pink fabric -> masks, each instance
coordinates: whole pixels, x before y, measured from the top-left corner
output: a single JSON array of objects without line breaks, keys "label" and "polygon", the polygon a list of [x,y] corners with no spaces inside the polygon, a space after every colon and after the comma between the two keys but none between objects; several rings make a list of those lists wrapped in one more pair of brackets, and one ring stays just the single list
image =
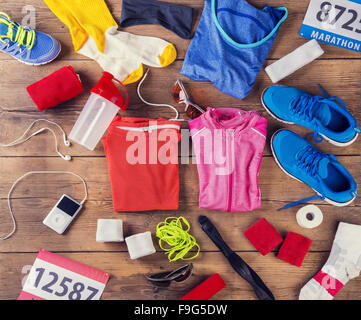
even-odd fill
[{"label": "pink fabric", "polygon": [[267,120],[259,115],[256,111],[245,111],[235,108],[222,108],[216,109],[208,108],[207,112],[201,116],[189,122],[194,150],[197,160],[200,190],[199,203],[200,208],[204,208],[229,212],[242,212],[254,210],[261,206],[261,197],[258,182],[258,178],[266,139],[267,127]]},{"label": "pink fabric", "polygon": [[21,291],[20,295],[18,296],[17,300],[45,300],[45,299],[32,294],[24,291]]},{"label": "pink fabric", "polygon": [[343,287],[344,285],[337,279],[328,274],[321,271],[313,278],[330,294],[330,295],[334,297]]}]

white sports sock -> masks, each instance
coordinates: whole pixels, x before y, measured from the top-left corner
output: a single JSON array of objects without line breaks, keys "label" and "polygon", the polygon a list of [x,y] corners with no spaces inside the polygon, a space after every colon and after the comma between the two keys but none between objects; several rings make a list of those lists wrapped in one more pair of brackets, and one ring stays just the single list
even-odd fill
[{"label": "white sports sock", "polygon": [[44,0],[50,9],[54,12],[56,16],[68,26],[72,37],[75,51],[87,56],[95,60],[102,66],[104,70],[110,73],[125,84],[129,84],[137,81],[141,79],[143,75],[143,64],[154,67],[165,67],[172,63],[176,57],[176,49],[172,44],[156,37],[147,37],[135,35],[117,30],[118,26],[116,22],[113,18],[104,0]]},{"label": "white sports sock", "polygon": [[116,78],[125,84],[129,84],[138,81],[143,75],[143,64],[153,67],[166,67],[174,61],[177,53],[175,47],[170,43],[159,38],[134,35],[127,32],[118,31],[116,26],[108,29],[105,33],[105,49],[103,54],[98,49],[96,43],[90,35],[88,39],[78,52],[79,53],[97,61],[104,70],[110,73]]},{"label": "white sports sock", "polygon": [[341,222],[338,227],[330,255],[326,263],[318,274],[307,283],[301,290],[299,297],[300,300],[332,300],[334,297],[348,281],[360,275],[361,267],[361,226]]}]

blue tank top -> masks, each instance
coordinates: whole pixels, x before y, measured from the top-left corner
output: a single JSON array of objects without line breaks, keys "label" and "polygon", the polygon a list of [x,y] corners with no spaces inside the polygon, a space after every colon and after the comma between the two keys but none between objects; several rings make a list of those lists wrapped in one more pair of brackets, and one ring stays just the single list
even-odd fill
[{"label": "blue tank top", "polygon": [[187,52],[183,66],[180,73],[196,81],[210,81],[221,91],[237,98],[242,99],[249,94],[271,48],[276,37],[279,28],[287,16],[287,9],[283,7],[279,8],[273,8],[267,6],[261,10],[257,9],[243,0],[205,0],[204,10],[197,30]]}]

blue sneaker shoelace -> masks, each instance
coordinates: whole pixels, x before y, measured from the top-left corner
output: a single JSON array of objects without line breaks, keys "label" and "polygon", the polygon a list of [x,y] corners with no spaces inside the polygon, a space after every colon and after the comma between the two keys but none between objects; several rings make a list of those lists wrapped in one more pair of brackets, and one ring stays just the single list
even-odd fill
[{"label": "blue sneaker shoelace", "polygon": [[16,43],[20,50],[22,46],[30,50],[33,48],[35,41],[36,36],[35,31],[28,28],[22,26],[16,22],[11,21],[10,17],[4,12],[0,12],[0,23],[7,25],[8,31],[6,35],[0,35],[0,42],[6,43],[5,39],[9,39],[10,42]]},{"label": "blue sneaker shoelace", "polygon": [[[318,125],[317,121],[315,121],[314,113],[315,115],[315,108],[319,103],[323,103],[329,105],[333,101],[337,101],[346,111],[347,109],[346,105],[339,97],[335,96],[331,97],[327,93],[322,87],[323,86],[319,85],[320,90],[321,90],[325,97],[319,96],[315,96],[303,95],[295,97],[290,103],[290,107],[291,111],[299,116],[309,122],[313,121],[316,129],[313,134],[313,140],[318,143],[322,142],[324,138],[320,135],[317,129]],[[361,133],[361,131],[359,128],[355,128],[356,133]],[[312,134],[311,132],[306,138]]]},{"label": "blue sneaker shoelace", "polygon": [[[311,96],[305,95],[297,97],[290,102],[290,108],[292,111],[308,121],[312,121],[314,117],[315,106],[319,103],[323,103],[330,104],[331,101],[337,101],[343,108],[347,110],[346,104],[338,97],[336,96],[331,97],[323,88],[319,83],[319,87],[325,97],[319,96]],[[314,176],[318,173],[319,162],[326,157],[332,160],[337,160],[333,154],[327,155],[311,147],[307,147],[297,155],[297,162],[300,168],[304,169],[307,174]],[[311,197],[299,200],[286,205],[278,210],[279,211],[307,202],[318,199],[325,199],[325,195],[317,195]],[[323,138],[319,133],[317,129],[317,121],[315,124],[316,130],[306,136],[306,140],[311,135],[313,135],[313,140],[317,143],[323,142]],[[361,133],[360,129],[356,126],[355,130],[357,133]]]},{"label": "blue sneaker shoelace", "polygon": [[[297,154],[296,158],[296,162],[299,168],[303,169],[308,175],[314,177],[318,174],[320,161],[326,158],[332,160],[336,160],[335,156],[331,154],[329,155],[323,153],[310,146],[308,146],[302,150]],[[325,199],[325,195],[317,195],[315,196],[299,200],[286,205],[278,210],[279,211],[290,208],[299,204],[318,199]]]}]

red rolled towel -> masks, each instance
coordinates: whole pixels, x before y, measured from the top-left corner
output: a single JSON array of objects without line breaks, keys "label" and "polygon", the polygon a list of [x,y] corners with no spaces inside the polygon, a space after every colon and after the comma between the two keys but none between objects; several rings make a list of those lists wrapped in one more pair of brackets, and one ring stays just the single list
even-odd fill
[{"label": "red rolled towel", "polygon": [[61,103],[71,99],[80,94],[83,90],[82,84],[74,70],[71,66],[65,66],[39,81],[27,87],[27,90],[30,96],[40,111],[42,111],[56,106]]},{"label": "red rolled towel", "polygon": [[226,287],[226,284],[219,274],[218,275],[217,273],[212,276],[203,282],[182,298],[179,300],[208,300],[217,293],[221,290]]}]

